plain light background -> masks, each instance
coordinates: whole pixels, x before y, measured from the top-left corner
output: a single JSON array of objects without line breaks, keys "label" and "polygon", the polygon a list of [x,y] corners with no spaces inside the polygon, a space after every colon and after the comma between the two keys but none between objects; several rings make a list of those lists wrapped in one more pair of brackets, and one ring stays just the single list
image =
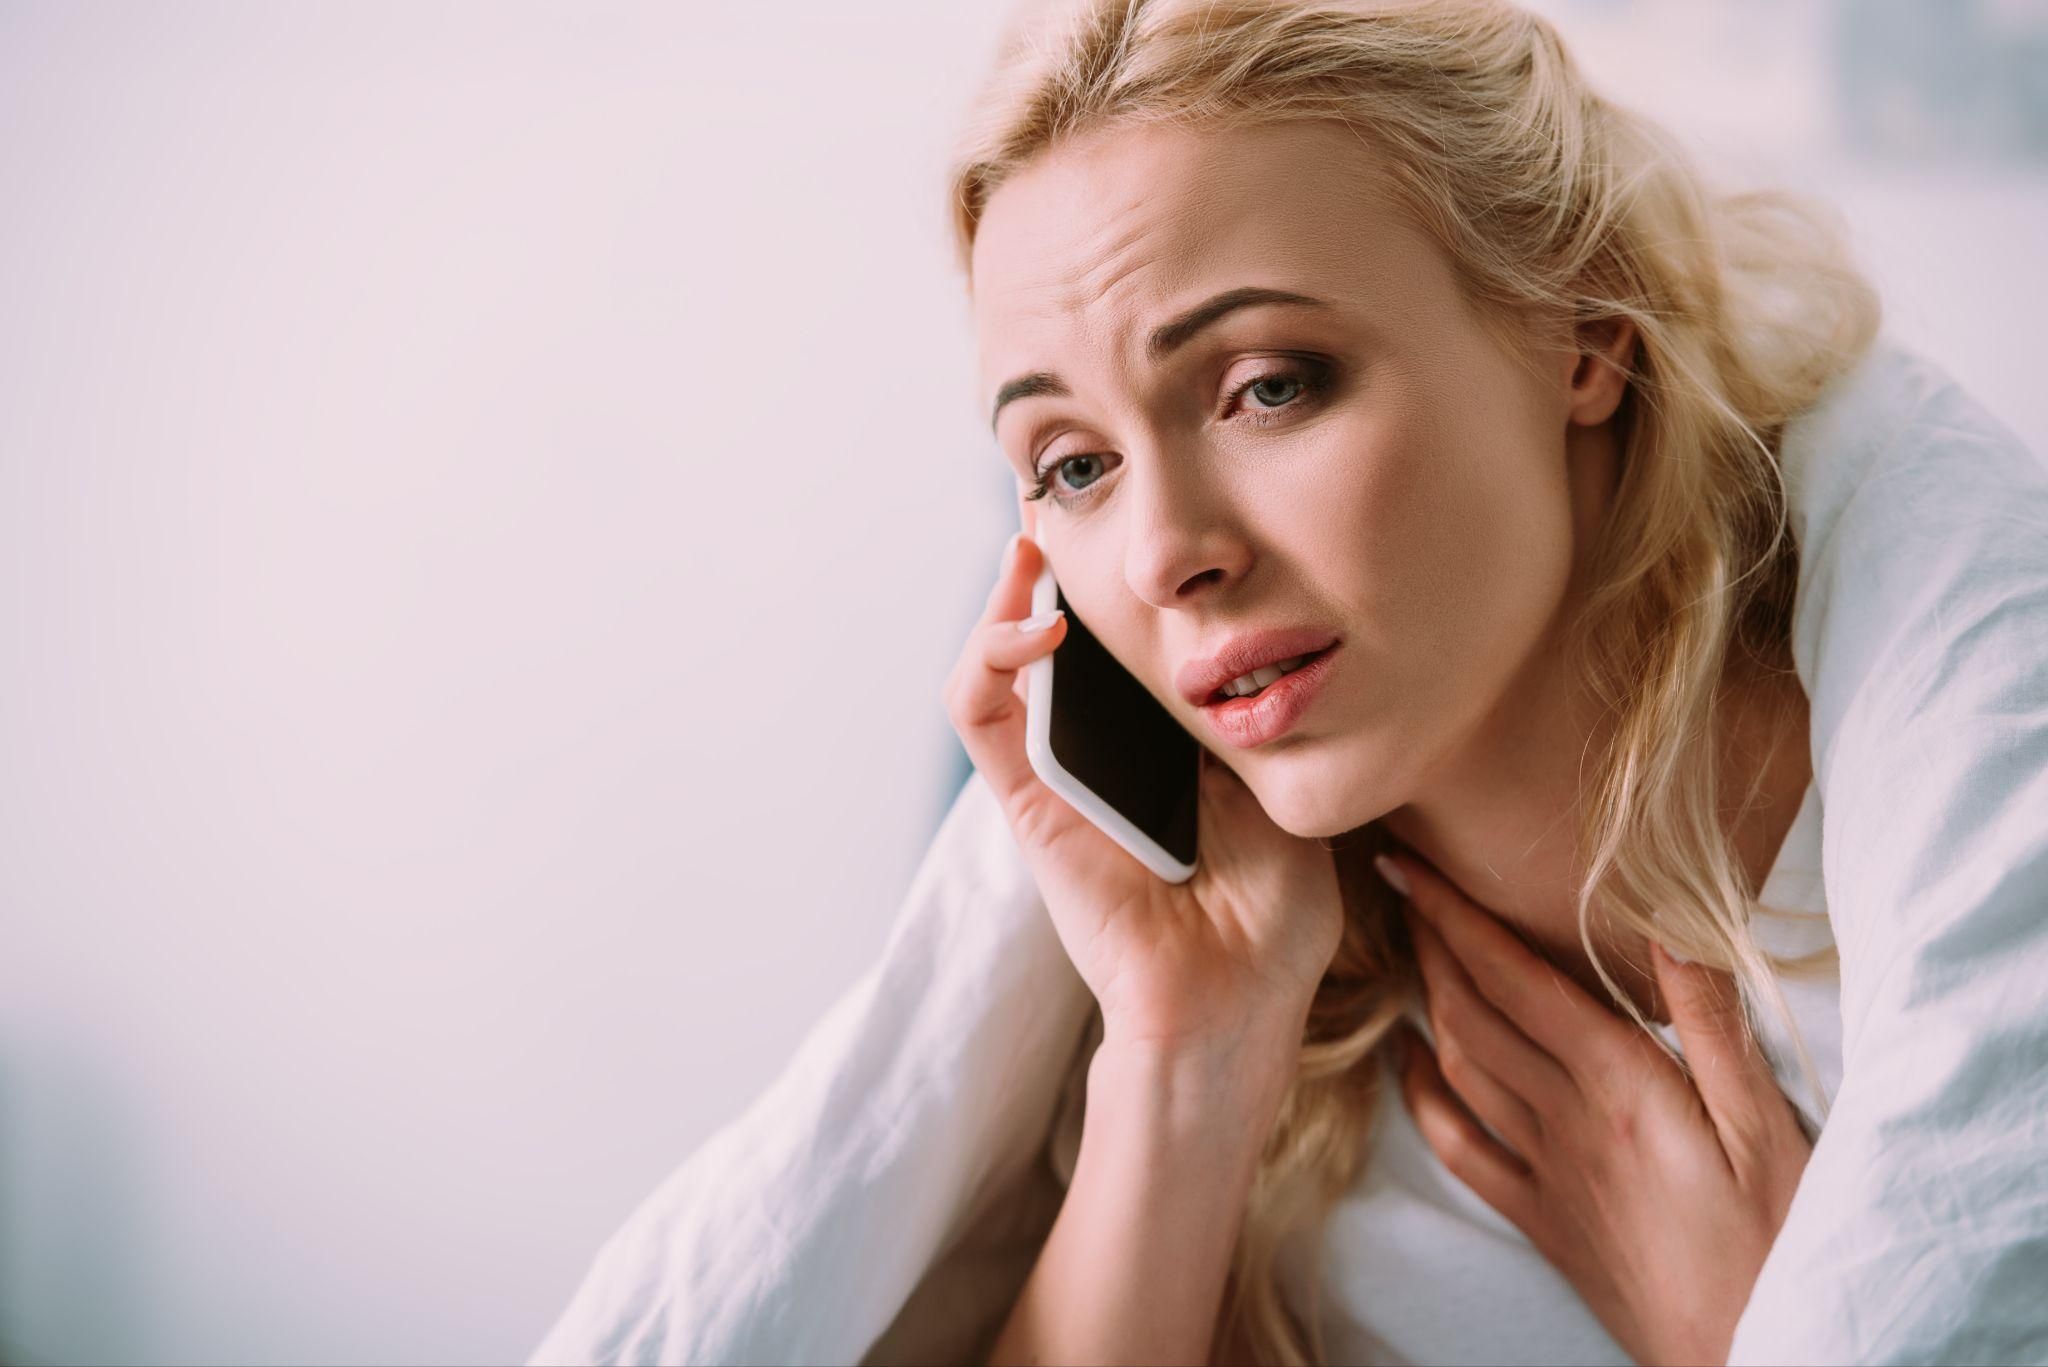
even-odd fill
[{"label": "plain light background", "polygon": [[[938,695],[1011,529],[1011,486],[978,407],[973,335],[944,232],[944,154],[1008,6],[943,0],[765,6],[304,3],[0,5],[0,1183],[0,1358],[52,1362],[487,1362],[523,1359],[564,1305],[602,1240],[714,1128],[739,1112],[881,948],[900,895],[964,771]],[[1729,174],[1799,183],[1842,206],[1900,337],[1931,353],[2038,450],[2048,450],[2038,331],[2048,302],[2048,97],[1959,66],[1933,82],[1866,80],[1963,32],[1974,54],[2043,52],[2043,5],[1549,3],[1571,45],[1609,92],[1666,117]]]}]

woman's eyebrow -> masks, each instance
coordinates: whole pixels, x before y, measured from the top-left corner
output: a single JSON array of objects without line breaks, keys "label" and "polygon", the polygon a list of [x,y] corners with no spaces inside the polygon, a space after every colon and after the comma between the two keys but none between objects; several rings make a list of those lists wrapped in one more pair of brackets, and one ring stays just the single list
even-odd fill
[{"label": "woman's eyebrow", "polygon": [[[1147,341],[1146,356],[1155,367],[1207,327],[1236,310],[1257,305],[1282,304],[1322,308],[1330,306],[1323,300],[1284,290],[1252,286],[1243,286],[1223,291],[1154,330]],[[991,432],[995,430],[1002,408],[1013,400],[1036,396],[1069,396],[1072,390],[1056,373],[1037,370],[1010,380],[998,390],[991,415]]]}]

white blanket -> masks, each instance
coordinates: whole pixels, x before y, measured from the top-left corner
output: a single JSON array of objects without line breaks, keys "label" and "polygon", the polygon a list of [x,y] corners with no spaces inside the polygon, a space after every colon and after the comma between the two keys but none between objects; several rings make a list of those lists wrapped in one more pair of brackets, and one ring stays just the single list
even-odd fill
[{"label": "white blanket", "polygon": [[[1843,1073],[1830,1118],[1733,1340],[1731,1363],[2048,1362],[2048,467],[1932,364],[1887,342],[1787,430],[1784,451],[1802,563],[1794,629],[1797,669],[1810,697],[1827,907],[1842,959]],[[1063,1195],[1046,1143],[1059,1109],[1072,1104],[1098,1024],[1091,997],[1065,956],[992,796],[977,775],[964,786],[917,872],[880,960],[824,1015],[761,1097],[691,1154],[608,1242],[531,1363],[960,1363],[981,1360],[1033,1262]]]},{"label": "white blanket", "polygon": [[2048,467],[1930,362],[1887,351],[1863,367],[1838,394],[1789,429],[1784,453],[1803,560],[1793,639],[1797,669],[1812,699],[1812,758],[1823,796],[1823,873],[1832,930],[1840,948],[1843,1074],[1833,1110],[1733,1339],[1731,1363],[2048,1363]]}]

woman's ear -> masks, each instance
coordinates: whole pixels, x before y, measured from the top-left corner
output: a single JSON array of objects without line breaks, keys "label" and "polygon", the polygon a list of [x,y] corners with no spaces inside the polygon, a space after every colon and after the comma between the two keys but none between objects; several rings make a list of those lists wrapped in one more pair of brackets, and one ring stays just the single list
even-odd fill
[{"label": "woman's ear", "polygon": [[1569,418],[1574,424],[1596,426],[1611,418],[1625,393],[1637,338],[1634,323],[1626,318],[1610,318],[1579,326],[1577,336],[1588,353],[1580,356],[1569,382]]}]

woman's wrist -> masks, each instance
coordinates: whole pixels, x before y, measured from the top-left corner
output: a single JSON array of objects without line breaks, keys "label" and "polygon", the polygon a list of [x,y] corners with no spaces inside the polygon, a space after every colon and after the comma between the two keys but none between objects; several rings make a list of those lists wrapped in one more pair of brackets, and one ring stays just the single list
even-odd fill
[{"label": "woman's wrist", "polygon": [[1200,1364],[1213,1361],[1212,1342],[1228,1271],[1261,1154],[1292,1064],[1285,1030],[1249,1030],[1209,1040],[1165,1043],[1106,1030],[1088,1069],[1085,1118],[1077,1164],[1064,1202],[1039,1258],[992,1351],[991,1362],[1146,1362]]},{"label": "woman's wrist", "polygon": [[1124,1123],[1140,1125],[1166,1142],[1188,1143],[1223,1161],[1233,1157],[1254,1167],[1297,1068],[1305,1013],[1260,1022],[1212,1038],[1169,1042],[1124,1038],[1110,1026],[1092,1059],[1088,1075],[1087,1107],[1092,1116],[1115,1111]]}]

